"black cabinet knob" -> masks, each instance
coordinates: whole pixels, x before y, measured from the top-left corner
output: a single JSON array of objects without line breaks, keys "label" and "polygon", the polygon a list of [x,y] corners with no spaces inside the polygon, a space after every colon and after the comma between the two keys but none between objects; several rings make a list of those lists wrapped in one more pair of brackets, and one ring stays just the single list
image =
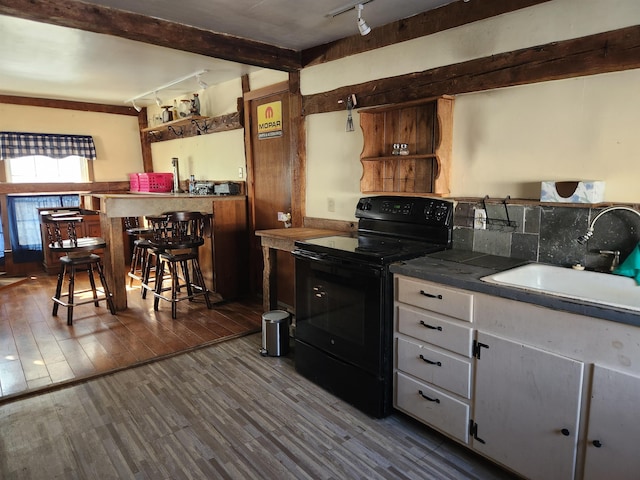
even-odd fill
[{"label": "black cabinet knob", "polygon": [[602,446],[601,442],[598,440],[594,440],[592,443],[594,447],[599,448]]},{"label": "black cabinet knob", "polygon": [[567,428],[563,428],[561,431],[562,435],[567,436],[571,435],[570,434],[570,432]]}]

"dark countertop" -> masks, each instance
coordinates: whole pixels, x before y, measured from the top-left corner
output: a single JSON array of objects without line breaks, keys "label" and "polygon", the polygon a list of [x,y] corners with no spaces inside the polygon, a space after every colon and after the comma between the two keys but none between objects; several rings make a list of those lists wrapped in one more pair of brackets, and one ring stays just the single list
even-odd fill
[{"label": "dark countertop", "polygon": [[391,272],[463,289],[532,304],[544,307],[631,325],[640,328],[640,313],[629,310],[607,307],[601,305],[539,293],[517,288],[487,283],[480,280],[482,277],[532,262],[506,257],[485,254],[463,250],[452,249],[432,254],[411,260],[395,263],[390,266]]}]

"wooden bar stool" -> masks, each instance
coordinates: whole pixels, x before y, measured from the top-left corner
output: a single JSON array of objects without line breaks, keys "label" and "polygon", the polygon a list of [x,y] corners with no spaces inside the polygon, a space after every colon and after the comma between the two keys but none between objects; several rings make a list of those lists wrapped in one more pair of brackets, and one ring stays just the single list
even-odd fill
[{"label": "wooden bar stool", "polygon": [[[210,234],[210,216],[197,212],[174,212],[167,215],[164,223],[160,222],[154,230],[154,236],[150,241],[157,251],[154,297],[154,310],[158,310],[160,299],[171,302],[172,318],[177,318],[177,303],[184,300],[193,301],[195,297],[203,295],[208,309],[213,308],[199,262],[198,248],[204,244],[205,235]],[[163,284],[165,267],[169,268],[171,286],[166,288]],[[182,287],[186,288],[186,294],[181,291]],[[165,295],[166,291],[170,291],[170,296]]]},{"label": "wooden bar stool", "polygon": [[[52,315],[57,316],[59,306],[67,307],[67,325],[73,325],[73,310],[75,306],[91,303],[98,307],[100,301],[106,300],[110,313],[115,315],[116,311],[107,283],[104,273],[101,257],[91,252],[106,248],[106,241],[99,237],[84,237],[78,238],[76,232],[76,225],[84,220],[81,216],[62,216],[48,215],[43,218],[47,233],[50,251],[64,254],[60,259],[60,267],[54,296],[52,297],[53,305]],[[90,289],[75,292],[75,280],[77,271],[86,271],[89,279]],[[91,299],[76,301],[76,295],[91,292]],[[68,293],[62,294],[62,283],[67,276],[69,282]],[[97,272],[102,286],[102,291],[96,288],[94,272]]]},{"label": "wooden bar stool", "polygon": [[151,235],[147,240],[148,245],[145,250],[144,267],[141,276],[141,298],[146,299],[147,290],[155,290],[155,277],[151,274],[157,263],[157,255],[162,247],[157,245],[160,242],[154,242],[153,239],[163,239],[166,235],[166,230],[170,228],[169,219],[167,214],[156,216],[147,216],[146,220],[151,230]]},{"label": "wooden bar stool", "polygon": [[[149,240],[153,235],[153,229],[141,226],[138,217],[124,217],[124,224],[125,230],[129,236],[134,237],[130,269],[128,273],[130,288],[135,280],[141,281],[145,271],[146,261],[154,256],[148,255],[147,250],[152,247]],[[150,266],[150,270],[154,267]]]}]

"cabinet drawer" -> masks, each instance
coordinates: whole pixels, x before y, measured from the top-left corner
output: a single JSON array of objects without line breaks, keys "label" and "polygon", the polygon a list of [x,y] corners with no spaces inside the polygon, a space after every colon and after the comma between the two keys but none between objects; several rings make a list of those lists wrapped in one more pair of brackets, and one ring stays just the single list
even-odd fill
[{"label": "cabinet drawer", "polygon": [[[424,423],[433,427],[463,442],[468,443],[469,406],[462,402],[401,373],[396,372],[396,384],[395,407],[411,415]],[[428,397],[432,400],[423,397]]]},{"label": "cabinet drawer", "polygon": [[473,295],[469,293],[447,288],[437,284],[408,278],[400,276],[397,280],[396,286],[397,290],[396,295],[396,299],[401,302],[440,313],[459,319],[470,322],[472,321],[473,303]]},{"label": "cabinet drawer", "polygon": [[424,345],[405,340],[397,337],[397,368],[418,378],[441,388],[469,399],[471,394],[471,364],[469,360],[463,359],[435,350]]},{"label": "cabinet drawer", "polygon": [[471,358],[472,352],[472,347],[473,329],[465,324],[461,324],[449,321],[433,313],[398,304],[396,307],[397,331],[404,334],[451,351],[458,354]]}]

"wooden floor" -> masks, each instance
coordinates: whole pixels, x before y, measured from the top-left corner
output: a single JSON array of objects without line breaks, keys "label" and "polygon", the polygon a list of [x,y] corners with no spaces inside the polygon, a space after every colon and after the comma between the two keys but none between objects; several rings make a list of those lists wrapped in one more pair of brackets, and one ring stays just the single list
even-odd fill
[{"label": "wooden floor", "polygon": [[114,316],[110,314],[103,301],[97,309],[91,304],[74,308],[74,324],[70,327],[66,325],[66,309],[61,307],[58,316],[53,318],[51,297],[54,293],[56,277],[43,274],[16,285],[0,289],[0,403],[19,396],[138,364],[195,348],[228,338],[260,330],[262,309],[259,299],[218,304],[208,311],[203,301],[178,303],[178,319],[171,320],[170,304],[161,301],[159,312],[154,312],[152,295],[145,300],[141,300],[138,286],[128,291],[129,309]]},{"label": "wooden floor", "polygon": [[125,370],[65,388],[0,405],[0,476],[3,480],[26,479],[132,479],[140,480],[187,479],[422,479],[452,480],[465,479],[508,479],[512,476],[399,413],[381,420],[372,419],[296,374],[293,365],[294,351],[287,357],[261,357],[258,352],[262,336],[254,334]]}]

